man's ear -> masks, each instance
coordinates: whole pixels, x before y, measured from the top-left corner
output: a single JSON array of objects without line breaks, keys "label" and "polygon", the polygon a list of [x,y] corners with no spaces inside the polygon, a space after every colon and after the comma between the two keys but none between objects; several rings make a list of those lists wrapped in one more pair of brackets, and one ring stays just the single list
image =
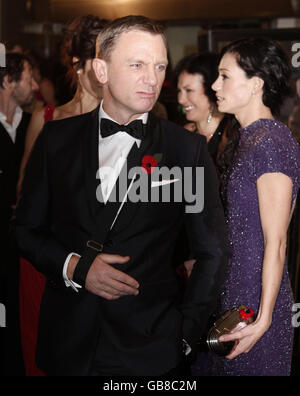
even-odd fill
[{"label": "man's ear", "polygon": [[3,78],[3,80],[2,85],[4,89],[9,90],[13,90],[16,84],[16,82],[14,81],[10,81],[10,79],[8,75],[5,75]]},{"label": "man's ear", "polygon": [[102,85],[106,83],[107,81],[107,64],[103,59],[95,58],[92,62],[92,66],[95,73],[97,79]]}]

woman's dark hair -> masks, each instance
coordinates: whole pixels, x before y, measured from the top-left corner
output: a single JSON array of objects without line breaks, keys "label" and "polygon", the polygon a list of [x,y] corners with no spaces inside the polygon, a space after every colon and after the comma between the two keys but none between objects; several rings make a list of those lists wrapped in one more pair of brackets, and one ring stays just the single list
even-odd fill
[{"label": "woman's dark hair", "polygon": [[[96,52],[96,40],[99,33],[101,31],[108,21],[103,19],[99,19],[97,16],[91,15],[86,15],[75,19],[68,25],[65,32],[64,41],[61,50],[63,64],[68,68],[68,77],[71,78],[73,85],[76,76],[75,72],[80,69],[84,68],[87,60],[95,58]],[[73,57],[77,57],[79,61],[74,64],[73,61]]]},{"label": "woman's dark hair", "polygon": [[211,86],[216,80],[218,76],[218,70],[219,56],[214,53],[202,53],[200,54],[196,53],[187,56],[180,60],[176,66],[174,70],[174,80],[176,87],[178,82],[179,77],[182,72],[186,72],[190,74],[198,74],[203,77],[203,81],[204,91],[210,102],[216,103],[216,93],[212,90]]},{"label": "woman's dark hair", "polygon": [[[263,38],[246,38],[235,41],[224,47],[221,53],[221,58],[228,53],[235,55],[238,64],[245,73],[248,78],[256,76],[260,78],[264,81],[263,94],[263,104],[268,107],[275,116],[279,114],[281,106],[286,97],[292,94],[292,90],[289,84],[290,81],[291,71],[287,57],[283,49],[275,42],[269,39]],[[229,135],[228,142],[220,156],[218,162],[219,171],[223,174],[231,165],[235,151],[238,145],[240,136],[237,122],[235,122]]]},{"label": "woman's dark hair", "polygon": [[291,75],[291,69],[286,55],[283,49],[275,42],[269,39],[263,38],[246,38],[234,42],[224,47],[221,53],[221,58],[227,53],[235,54],[238,65],[244,70],[248,78],[256,76],[260,78],[264,81],[263,94],[263,104],[271,109],[272,114],[278,115],[283,102],[291,93],[291,88],[289,84]]}]

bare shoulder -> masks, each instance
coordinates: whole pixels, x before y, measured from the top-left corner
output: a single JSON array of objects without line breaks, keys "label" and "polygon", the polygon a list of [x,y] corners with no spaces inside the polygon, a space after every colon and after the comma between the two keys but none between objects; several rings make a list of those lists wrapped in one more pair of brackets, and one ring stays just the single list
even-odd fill
[{"label": "bare shoulder", "polygon": [[40,109],[38,109],[33,112],[31,118],[28,128],[27,134],[30,136],[35,137],[39,134],[42,129],[44,125],[44,108]]},{"label": "bare shoulder", "polygon": [[69,103],[69,102],[65,104],[55,108],[54,112],[54,116],[53,119],[56,120],[61,120],[63,119],[72,117],[78,115],[74,113],[74,109],[72,107]]},{"label": "bare shoulder", "polygon": [[64,106],[60,106],[55,108],[53,116],[53,120],[59,120],[63,119],[67,117],[66,115],[66,111],[64,110]]},{"label": "bare shoulder", "polygon": [[36,109],[32,114],[32,115],[31,119],[35,121],[35,122],[39,122],[44,121],[44,115],[45,109],[44,107],[42,108]]}]

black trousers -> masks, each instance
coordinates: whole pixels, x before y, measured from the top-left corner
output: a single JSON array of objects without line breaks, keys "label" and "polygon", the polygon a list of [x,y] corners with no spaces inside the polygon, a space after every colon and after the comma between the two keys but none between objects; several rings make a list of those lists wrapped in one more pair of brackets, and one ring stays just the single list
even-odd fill
[{"label": "black trousers", "polygon": [[[120,376],[127,377],[136,376],[136,374],[127,368],[126,368],[124,364],[118,357],[118,353],[105,337],[100,337],[93,366],[91,372],[90,376]],[[162,373],[157,377],[186,377],[191,375],[191,362],[190,357],[183,356],[181,361],[179,365],[175,367],[167,373]]]},{"label": "black trousers", "polygon": [[0,328],[0,366],[1,374],[5,376],[21,376],[25,375],[24,365],[22,352],[20,330],[19,299],[19,284],[20,276],[19,257],[17,249],[14,243],[9,230],[9,221],[6,228],[3,222],[0,232],[0,303],[4,305],[6,313],[6,327]]},{"label": "black trousers", "polygon": [[[113,369],[110,367],[105,368],[104,366],[100,367],[94,366],[91,372],[91,376],[105,376],[110,377],[114,376],[119,377],[119,376],[124,377],[128,377],[135,376],[134,374],[120,366],[118,367],[115,366]],[[177,366],[168,372],[156,377],[165,377],[182,378],[191,376],[191,368],[189,361],[183,358],[182,362]]]}]

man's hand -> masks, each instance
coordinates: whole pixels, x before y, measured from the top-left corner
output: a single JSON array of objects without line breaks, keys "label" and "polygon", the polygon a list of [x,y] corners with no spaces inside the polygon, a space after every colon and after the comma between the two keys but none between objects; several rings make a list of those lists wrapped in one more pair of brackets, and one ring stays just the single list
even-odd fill
[{"label": "man's hand", "polygon": [[[86,279],[85,288],[92,293],[109,300],[114,300],[126,295],[137,295],[139,292],[139,284],[135,279],[121,271],[114,268],[111,264],[123,264],[129,261],[130,257],[111,254],[103,254],[98,255],[95,259],[90,268]],[[71,279],[79,258],[72,256],[68,268],[67,276]]]}]

